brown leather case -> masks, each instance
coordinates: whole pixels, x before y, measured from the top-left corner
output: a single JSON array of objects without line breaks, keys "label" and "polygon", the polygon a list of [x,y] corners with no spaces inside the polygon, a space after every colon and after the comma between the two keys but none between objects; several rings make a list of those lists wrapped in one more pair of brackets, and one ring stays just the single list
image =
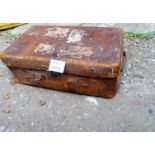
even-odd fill
[{"label": "brown leather case", "polygon": [[[26,84],[47,88],[66,91],[71,92],[104,97],[111,98],[115,95],[118,88],[120,84],[121,70],[123,66],[123,30],[116,28],[90,27],[57,26],[33,26],[8,47],[3,53],[2,59],[15,75],[20,82]],[[48,72],[50,60],[56,60],[65,61],[65,66],[64,73]]]}]

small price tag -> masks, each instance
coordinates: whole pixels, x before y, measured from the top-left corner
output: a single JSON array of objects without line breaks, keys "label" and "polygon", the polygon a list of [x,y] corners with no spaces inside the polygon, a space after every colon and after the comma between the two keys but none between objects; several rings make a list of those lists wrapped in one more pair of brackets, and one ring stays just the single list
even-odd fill
[{"label": "small price tag", "polygon": [[65,63],[64,61],[54,60],[50,60],[49,68],[48,71],[51,71],[59,73],[64,73]]}]

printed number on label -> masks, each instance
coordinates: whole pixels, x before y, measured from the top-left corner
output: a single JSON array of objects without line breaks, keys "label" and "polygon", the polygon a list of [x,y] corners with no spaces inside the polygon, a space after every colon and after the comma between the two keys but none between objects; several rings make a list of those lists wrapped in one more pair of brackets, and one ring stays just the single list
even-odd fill
[{"label": "printed number on label", "polygon": [[51,71],[60,73],[64,73],[65,63],[64,61],[54,60],[50,60],[49,69],[48,71]]}]

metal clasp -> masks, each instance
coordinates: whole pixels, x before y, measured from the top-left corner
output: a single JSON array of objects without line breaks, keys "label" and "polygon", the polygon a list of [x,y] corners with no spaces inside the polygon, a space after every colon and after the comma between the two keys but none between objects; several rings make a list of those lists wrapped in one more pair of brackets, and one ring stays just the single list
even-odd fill
[{"label": "metal clasp", "polygon": [[50,71],[48,71],[48,76],[52,77],[56,77],[55,78],[63,74],[61,73]]}]

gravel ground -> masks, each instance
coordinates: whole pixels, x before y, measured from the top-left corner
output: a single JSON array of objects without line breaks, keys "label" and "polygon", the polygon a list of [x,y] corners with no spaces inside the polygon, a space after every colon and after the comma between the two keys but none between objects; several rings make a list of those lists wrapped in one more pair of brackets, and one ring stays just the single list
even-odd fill
[{"label": "gravel ground", "polygon": [[[127,63],[123,75],[120,89],[116,96],[112,99],[105,99],[97,97],[93,97],[62,92],[39,88],[18,84],[11,73],[5,65],[0,60],[0,131],[112,131],[155,131],[155,39],[124,39],[127,58]],[[14,40],[10,40],[7,36],[3,36],[0,31],[0,51],[2,51]],[[12,33],[23,33],[32,24],[28,24],[17,28],[11,29]],[[115,24],[95,24],[98,26],[112,26]],[[127,24],[124,26],[116,24],[118,26],[129,29]],[[153,25],[150,26],[150,31],[153,29]],[[133,30],[135,25],[133,23]],[[149,31],[148,27],[146,31]]]}]

